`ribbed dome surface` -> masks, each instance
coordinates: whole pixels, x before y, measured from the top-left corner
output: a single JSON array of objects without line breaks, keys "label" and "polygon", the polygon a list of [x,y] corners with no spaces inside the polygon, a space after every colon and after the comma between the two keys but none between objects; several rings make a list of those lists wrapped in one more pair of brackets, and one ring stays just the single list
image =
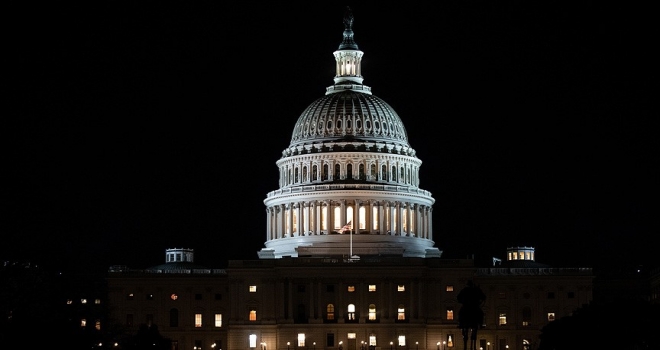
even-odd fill
[{"label": "ribbed dome surface", "polygon": [[340,92],[328,94],[311,103],[301,115],[296,123],[293,133],[290,146],[296,146],[321,142],[349,140],[371,141],[399,145],[409,147],[406,131],[401,120],[395,111],[383,100],[370,94],[347,90]]}]

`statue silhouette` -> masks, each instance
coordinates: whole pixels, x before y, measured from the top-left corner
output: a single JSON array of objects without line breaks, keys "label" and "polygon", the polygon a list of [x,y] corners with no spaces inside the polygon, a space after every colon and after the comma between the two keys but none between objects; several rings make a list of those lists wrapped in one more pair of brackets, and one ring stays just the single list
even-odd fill
[{"label": "statue silhouette", "polygon": [[468,337],[470,340],[470,350],[476,350],[477,333],[479,328],[482,326],[484,317],[482,306],[486,299],[486,297],[482,290],[470,280],[469,280],[466,287],[461,290],[457,296],[458,302],[462,304],[458,317],[459,321],[459,327],[462,333],[464,346],[464,350],[468,350]]}]

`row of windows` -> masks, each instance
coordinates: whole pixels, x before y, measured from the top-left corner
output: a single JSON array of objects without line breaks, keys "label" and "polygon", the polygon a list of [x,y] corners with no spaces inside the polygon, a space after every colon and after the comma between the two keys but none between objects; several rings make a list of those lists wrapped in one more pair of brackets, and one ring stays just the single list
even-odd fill
[{"label": "row of windows", "polygon": [[[154,300],[155,297],[154,294],[148,293],[144,296],[146,300]],[[133,293],[129,293],[125,296],[127,300],[135,300],[135,294]],[[175,293],[171,293],[173,294],[170,294],[169,298],[174,301],[179,299],[179,295]],[[197,300],[202,300],[204,296],[200,293],[198,293],[194,295],[194,299]],[[217,292],[214,296],[215,301],[216,300],[222,300],[222,294],[218,293]]]},{"label": "row of windows", "polygon": [[[289,350],[293,346],[294,348],[307,347],[311,346],[314,347],[318,344],[315,342],[308,344],[305,333],[298,333],[295,342],[287,342],[286,345]],[[379,345],[376,334],[371,333],[366,341],[362,340],[359,345],[361,350],[365,350],[368,346],[371,350]],[[259,345],[262,350],[267,350],[268,344],[264,341],[258,343],[258,336],[255,334],[250,334],[248,338],[248,348],[255,348]],[[339,350],[343,350],[343,341],[339,341],[337,345],[335,342],[335,333],[327,333],[326,336],[324,347],[334,347],[338,346]],[[399,347],[404,347],[408,346],[406,335],[401,334],[396,336],[396,344],[392,341],[389,342],[390,347],[396,346]],[[443,347],[453,348],[455,344],[454,340],[455,338],[454,334],[447,334],[444,340],[442,341]],[[347,340],[357,345],[357,333],[350,332],[345,335]],[[414,343],[419,346],[419,341]],[[438,346],[441,344],[439,341]]]},{"label": "row of windows", "polygon": [[[169,327],[179,327],[179,313],[178,309],[171,309],[170,312]],[[195,313],[194,316],[194,327],[199,328],[203,327],[203,313]],[[213,327],[218,328],[222,327],[222,313],[214,313],[213,316]],[[131,327],[135,325],[134,314],[126,314],[126,326]],[[145,324],[150,325],[154,323],[154,314],[147,314],[145,320]]]},{"label": "row of windows", "polygon": [[[341,179],[342,171],[340,164],[335,164],[333,174],[330,173],[330,164],[324,164],[320,167],[315,163],[308,174],[308,166],[303,164],[301,172],[299,165],[286,165],[281,171],[283,184],[288,185],[311,182],[326,181],[330,179],[331,174],[334,180]],[[398,167],[394,165],[388,166],[383,164],[379,167],[375,164],[370,164],[368,175],[372,181],[386,181],[406,183],[417,183],[416,174],[416,170],[408,166],[402,166]],[[366,180],[367,174],[364,164],[359,164],[357,175],[353,171],[353,164],[349,163],[345,165],[345,174],[347,179],[353,179]]]},{"label": "row of windows", "polygon": [[[179,313],[178,309],[170,309],[170,327],[179,327]],[[525,307],[523,310],[523,326],[531,326],[531,308]],[[352,321],[356,320],[356,309],[354,304],[348,304],[346,319]],[[373,321],[377,321],[377,312],[375,304],[370,304],[368,310],[368,320]],[[333,304],[328,304],[326,308],[326,320],[335,320],[335,308]],[[202,313],[196,313],[194,316],[194,327],[199,328],[203,327],[203,320],[204,318]],[[213,327],[217,328],[222,327],[222,313],[215,313],[213,316]],[[402,304],[397,307],[397,320],[402,321],[406,319],[405,308]],[[498,325],[507,325],[507,313],[498,313]],[[257,310],[253,308],[249,310],[248,320],[252,321],[257,321]],[[134,325],[134,314],[127,314],[126,325],[130,327]],[[454,310],[449,308],[445,311],[447,320],[454,320]],[[145,323],[149,325],[153,324],[154,318],[153,314],[147,314]],[[555,312],[547,312],[547,320],[550,322],[555,320]],[[87,327],[87,319],[81,319],[81,327]],[[98,331],[101,327],[100,320],[96,320],[95,327]]]},{"label": "row of windows", "polygon": [[[89,300],[85,298],[81,298],[80,300],[80,304],[88,304]],[[73,299],[67,299],[66,302],[67,305],[71,305],[74,303]],[[99,298],[95,299],[94,300],[94,304],[98,305],[101,304],[101,299],[97,299]]]},{"label": "row of windows", "polygon": [[[368,284],[368,292],[376,292],[377,288],[376,284]],[[257,285],[250,285],[247,290],[252,293],[257,292]],[[347,292],[355,292],[356,290],[355,285],[347,285]],[[334,285],[326,285],[326,292],[334,292]],[[405,292],[405,285],[397,285],[397,292]],[[447,285],[444,289],[448,292],[454,291],[453,285]],[[305,292],[305,285],[298,285],[298,292]]]}]

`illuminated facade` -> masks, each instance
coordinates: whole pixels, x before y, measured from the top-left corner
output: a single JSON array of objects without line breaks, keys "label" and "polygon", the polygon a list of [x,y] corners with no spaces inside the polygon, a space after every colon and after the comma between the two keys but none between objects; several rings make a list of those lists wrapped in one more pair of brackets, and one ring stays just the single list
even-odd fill
[{"label": "illuminated facade", "polygon": [[458,324],[459,305],[456,296],[471,280],[486,293],[485,320],[477,341],[484,350],[534,349],[542,326],[590,302],[592,298],[592,270],[587,268],[554,268],[535,262],[533,247],[509,247],[505,261],[493,259],[493,266],[479,267],[470,259],[444,259],[432,239],[432,194],[418,187],[421,162],[410,145],[401,119],[387,103],[373,95],[363,83],[361,60],[363,56],[353,38],[353,16],[347,13],[342,43],[334,54],[337,63],[334,84],[326,89],[326,94],[308,106],[296,121],[291,142],[277,162],[280,188],[269,193],[264,201],[267,210],[265,247],[258,252],[259,259],[229,261],[227,269],[213,269],[194,265],[192,249],[167,249],[165,264],[142,270],[112,269],[108,277],[112,318],[133,333],[142,325],[157,325],[160,333],[172,341],[172,349],[322,350],[439,350],[464,348]]},{"label": "illuminated facade", "polygon": [[279,169],[279,189],[268,194],[264,202],[267,208],[265,248],[258,252],[260,259],[307,256],[341,257],[349,255],[365,256],[441,257],[441,251],[434,246],[432,227],[432,207],[434,200],[429,192],[419,188],[419,170],[422,163],[409,144],[405,128],[399,116],[386,102],[372,94],[371,88],[363,84],[361,61],[364,53],[359,50],[353,35],[353,18],[349,11],[344,19],[343,40],[335,52],[336,72],[333,85],[327,87],[325,95],[309,105],[300,116],[295,125],[290,144],[282,153],[282,158],[276,162]]}]

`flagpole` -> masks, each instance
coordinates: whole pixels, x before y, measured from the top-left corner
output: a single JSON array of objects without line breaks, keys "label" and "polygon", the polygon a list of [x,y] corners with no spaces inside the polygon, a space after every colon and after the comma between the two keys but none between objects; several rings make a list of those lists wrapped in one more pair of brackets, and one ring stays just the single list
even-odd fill
[{"label": "flagpole", "polygon": [[352,229],[351,227],[349,232],[350,238],[350,252],[349,259],[352,259],[353,254],[352,253]]}]

